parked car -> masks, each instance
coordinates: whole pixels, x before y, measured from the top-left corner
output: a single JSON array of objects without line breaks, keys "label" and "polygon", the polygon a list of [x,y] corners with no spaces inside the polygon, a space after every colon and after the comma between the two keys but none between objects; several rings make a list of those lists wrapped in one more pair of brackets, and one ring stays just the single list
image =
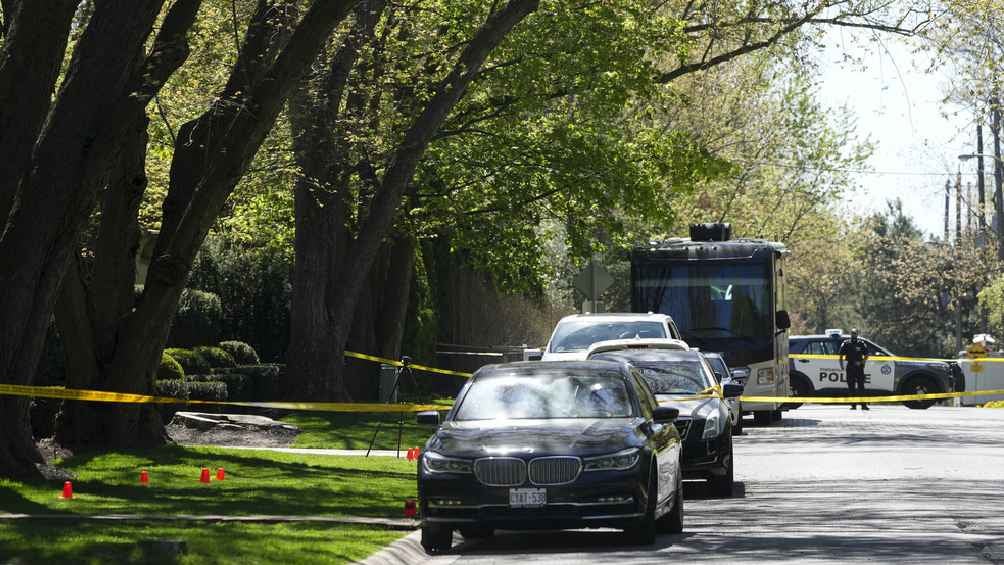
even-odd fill
[{"label": "parked car", "polygon": [[[710,352],[703,352],[704,356],[710,364],[719,383],[724,386],[726,384],[736,384],[744,387],[748,378],[748,370],[742,372],[738,371],[732,371],[726,364],[721,354]],[[730,411],[732,418],[732,435],[742,435],[743,431],[743,418],[742,403],[739,397],[731,397],[726,399],[729,405]]]},{"label": "parked car", "polygon": [[[866,394],[916,394],[950,392],[956,389],[953,367],[948,363],[931,359],[910,359],[895,356],[886,349],[863,337],[859,337],[867,347],[868,355],[864,369]],[[839,362],[839,352],[841,345],[849,336],[839,329],[831,329],[820,335],[791,336],[789,340],[791,392],[793,396],[824,395],[848,395],[846,375]],[[903,403],[909,408],[925,409],[934,404],[936,400],[920,400]]]},{"label": "parked car", "polygon": [[[710,364],[699,351],[691,350],[647,349],[623,349],[615,351],[607,351],[594,355],[591,359],[608,361],[627,362],[641,371],[642,376],[655,396],[660,406],[677,408],[680,414],[674,423],[684,440],[683,463],[684,479],[706,479],[717,496],[731,496],[734,470],[731,417],[727,399],[706,394],[717,384]],[[723,386],[725,398],[737,397],[742,394],[743,386],[727,384]]]},{"label": "parked car", "polygon": [[[454,406],[425,446],[418,470],[419,505],[422,517],[421,542],[427,553],[449,550],[454,529],[466,537],[488,537],[498,528],[522,530],[609,527],[624,529],[639,543],[653,543],[657,531],[680,532],[683,526],[683,510],[680,435],[673,424],[679,410],[658,405],[638,371],[623,363],[583,361],[546,363],[528,362],[486,366],[478,370],[461,391]],[[419,423],[438,424],[438,411],[418,414]]]},{"label": "parked car", "polygon": [[571,360],[585,360],[589,346],[596,342],[623,339],[669,338],[681,340],[680,332],[670,316],[663,314],[606,313],[602,314],[582,314],[566,316],[558,322],[543,352],[541,360],[546,361]]}]

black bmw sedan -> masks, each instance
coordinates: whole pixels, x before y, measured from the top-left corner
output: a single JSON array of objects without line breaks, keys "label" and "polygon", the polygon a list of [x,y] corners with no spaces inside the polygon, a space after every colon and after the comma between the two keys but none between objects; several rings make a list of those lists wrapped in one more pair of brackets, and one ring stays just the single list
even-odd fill
[{"label": "black bmw sedan", "polygon": [[[521,530],[608,527],[623,529],[638,543],[654,543],[656,531],[682,532],[683,510],[680,464],[680,435],[672,424],[678,412],[675,408],[659,407],[638,371],[623,363],[576,361],[568,362],[526,362],[482,367],[461,391],[452,410],[426,444],[418,468],[418,491],[422,520],[421,543],[429,554],[449,550],[454,529],[466,537],[490,536],[496,528]],[[438,412],[418,414],[419,423],[438,423]]]},{"label": "black bmw sedan", "polygon": [[680,417],[674,422],[684,440],[683,461],[684,479],[706,479],[715,495],[728,497],[732,494],[734,468],[731,417],[727,399],[740,396],[743,390],[742,385],[724,384],[724,398],[709,394],[710,389],[717,385],[713,370],[701,353],[695,350],[641,349],[626,348],[621,350],[603,352],[590,357],[590,359],[630,363],[639,370],[661,406],[678,408]]}]

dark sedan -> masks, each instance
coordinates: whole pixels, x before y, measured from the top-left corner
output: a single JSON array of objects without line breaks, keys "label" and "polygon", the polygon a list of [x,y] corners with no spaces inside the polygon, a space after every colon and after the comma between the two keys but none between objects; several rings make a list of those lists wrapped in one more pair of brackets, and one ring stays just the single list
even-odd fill
[{"label": "dark sedan", "polygon": [[680,417],[674,422],[684,440],[683,463],[684,479],[706,479],[717,496],[731,496],[734,470],[731,417],[727,399],[742,395],[743,386],[726,383],[723,387],[725,398],[708,394],[717,384],[712,368],[702,354],[696,350],[680,351],[661,349],[626,349],[619,351],[610,351],[595,355],[590,359],[626,362],[641,370],[642,375],[661,406],[678,408]]},{"label": "dark sedan", "polygon": [[[680,436],[672,423],[679,411],[659,406],[638,372],[624,363],[576,361],[568,362],[528,362],[482,367],[461,391],[452,410],[427,443],[419,465],[418,486],[422,525],[422,545],[429,554],[449,550],[454,529],[466,537],[490,536],[495,529],[564,529],[590,527],[611,527],[625,530],[639,543],[654,543],[656,531],[682,532],[683,510],[680,464]],[[437,422],[438,412],[418,414],[419,423]]]}]

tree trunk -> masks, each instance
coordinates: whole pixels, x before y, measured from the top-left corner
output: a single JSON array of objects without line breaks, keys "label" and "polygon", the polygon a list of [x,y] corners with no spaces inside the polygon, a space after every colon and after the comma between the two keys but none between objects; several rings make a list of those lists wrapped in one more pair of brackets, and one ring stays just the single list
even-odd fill
[{"label": "tree trunk", "polygon": [[392,241],[388,266],[383,287],[382,304],[377,322],[377,335],[380,344],[378,354],[387,358],[398,359],[402,353],[401,348],[403,339],[416,258],[416,241],[414,237],[405,234],[396,236]]},{"label": "tree trunk", "polygon": [[[18,4],[4,2],[3,24],[5,28],[3,49],[0,53],[0,155],[4,156],[0,161],[0,235],[3,230],[14,202],[20,181],[29,164],[32,149],[49,108],[50,100],[63,57],[77,0],[24,1]],[[17,5],[17,14],[12,10]]]},{"label": "tree trunk", "polygon": [[0,437],[0,476],[18,479],[39,477],[40,475],[36,465],[43,462],[42,457],[36,446],[32,437],[28,410],[30,401],[26,398],[0,395],[0,430],[4,430]]}]

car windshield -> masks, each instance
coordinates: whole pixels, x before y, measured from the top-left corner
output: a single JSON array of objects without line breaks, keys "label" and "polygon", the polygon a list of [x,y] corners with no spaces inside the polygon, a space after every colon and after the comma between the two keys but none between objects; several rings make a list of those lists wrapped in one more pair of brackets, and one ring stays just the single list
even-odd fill
[{"label": "car windshield", "polygon": [[594,343],[601,341],[620,339],[643,338],[663,338],[667,337],[663,323],[651,321],[634,321],[600,322],[592,320],[572,320],[559,324],[551,341],[550,352],[555,353],[564,353],[582,351]]},{"label": "car windshield", "polygon": [[638,369],[654,394],[698,394],[714,384],[710,382],[702,364],[698,361],[682,361],[635,364]]},{"label": "car windshield", "polygon": [[475,380],[470,386],[457,410],[455,419],[459,421],[476,420],[588,418],[623,418],[633,416],[633,407],[622,377],[615,373],[584,372],[577,374],[566,372],[536,372],[493,375]]}]

